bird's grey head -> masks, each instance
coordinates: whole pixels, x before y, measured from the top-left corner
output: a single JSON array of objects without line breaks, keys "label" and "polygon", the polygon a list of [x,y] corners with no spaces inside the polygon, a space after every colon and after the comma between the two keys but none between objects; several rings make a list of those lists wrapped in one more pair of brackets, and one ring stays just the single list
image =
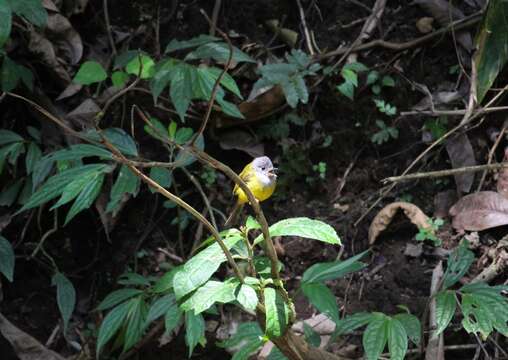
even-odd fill
[{"label": "bird's grey head", "polygon": [[272,181],[274,180],[278,177],[275,173],[276,169],[273,165],[272,162],[269,157],[265,156],[261,156],[263,157],[258,157],[253,160],[253,167],[256,172],[265,176],[267,180]]}]

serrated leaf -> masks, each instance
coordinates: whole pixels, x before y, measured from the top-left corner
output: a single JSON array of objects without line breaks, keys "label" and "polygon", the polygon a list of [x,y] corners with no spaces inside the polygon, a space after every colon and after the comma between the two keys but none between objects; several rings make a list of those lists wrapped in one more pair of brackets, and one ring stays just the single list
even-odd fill
[{"label": "serrated leaf", "polygon": [[193,310],[196,315],[208,309],[216,302],[223,303],[228,303],[233,301],[236,299],[234,292],[238,284],[231,282],[222,282],[210,280],[200,287],[185,301],[181,305],[182,310],[186,311]]},{"label": "serrated leaf", "polygon": [[63,321],[64,325],[64,335],[68,327],[68,324],[74,310],[76,302],[76,293],[73,285],[63,273],[57,272],[52,279],[52,285],[57,287],[57,301],[58,307],[62,316]]},{"label": "serrated leaf", "polygon": [[186,329],[185,337],[185,341],[189,349],[189,356],[190,358],[195,347],[201,340],[205,335],[205,323],[203,318],[201,314],[197,315],[194,314],[193,311],[185,312],[185,331]]},{"label": "serrated leaf", "polygon": [[25,18],[30,22],[35,25],[39,27],[46,25],[48,15],[46,10],[43,6],[40,0],[7,0],[10,4],[12,11],[16,14]]},{"label": "serrated leaf", "polygon": [[64,149],[59,150],[46,155],[43,159],[47,159],[52,161],[71,160],[77,160],[88,157],[98,157],[102,159],[106,159],[110,160],[113,159],[113,154],[109,151],[105,149],[98,146],[87,144],[76,144]]},{"label": "serrated leaf", "polygon": [[115,71],[111,76],[111,78],[113,86],[121,88],[124,87],[127,82],[129,78],[129,75],[126,73],[122,71]]},{"label": "serrated leaf", "polygon": [[358,271],[364,268],[367,265],[358,261],[360,259],[368,253],[368,250],[350,258],[343,261],[339,261],[324,263],[318,263],[313,265],[304,272],[302,279],[302,283],[320,282],[328,280],[336,279],[352,272]]},{"label": "serrated leaf", "polygon": [[183,313],[179,307],[180,306],[174,305],[176,306],[171,307],[166,313],[164,317],[165,327],[165,331],[166,333],[170,333],[171,331],[177,327],[181,320]]},{"label": "serrated leaf", "polygon": [[436,335],[442,333],[446,328],[452,319],[455,313],[456,307],[456,300],[454,291],[441,291],[436,297],[436,322],[437,324]]},{"label": "serrated leaf", "polygon": [[127,73],[133,75],[138,76],[142,79],[147,79],[152,77],[154,73],[154,69],[155,63],[151,57],[143,54],[134,58],[127,64],[125,69]]},{"label": "serrated leaf", "polygon": [[328,287],[323,284],[319,283],[304,283],[301,287],[302,291],[309,300],[309,302],[321,312],[327,316],[336,323],[340,323],[338,308],[335,297]]},{"label": "serrated leaf", "polygon": [[390,354],[390,360],[404,360],[407,351],[408,345],[407,334],[405,329],[401,322],[393,318],[388,321],[388,347]]},{"label": "serrated leaf", "polygon": [[[230,91],[232,92],[241,99],[243,99],[239,88],[234,79],[230,74],[226,72],[224,74],[220,84]],[[214,67],[210,67],[212,68],[207,68],[207,71],[210,75],[214,82],[216,82],[218,78],[223,71],[223,69],[216,68]]]},{"label": "serrated leaf", "polygon": [[231,348],[236,347],[240,344],[245,343],[259,343],[260,346],[263,342],[262,338],[263,333],[258,323],[256,322],[242,322],[238,327],[237,332],[228,339],[216,344],[220,347],[227,348]]},{"label": "serrated leaf", "polygon": [[446,271],[444,275],[443,287],[448,288],[453,285],[461,279],[466,273],[474,260],[474,253],[467,249],[467,242],[462,242],[452,253],[449,257]]},{"label": "serrated leaf", "polygon": [[280,84],[284,93],[286,100],[286,101],[290,107],[294,108],[296,107],[298,103],[299,97],[298,93],[293,83],[288,79],[284,79]]},{"label": "serrated leaf", "polygon": [[3,19],[0,23],[0,48],[4,47],[3,46],[9,38],[11,32],[12,18],[12,11],[10,6],[7,0],[0,0],[0,19]]},{"label": "serrated leaf", "polygon": [[174,51],[186,49],[206,44],[212,42],[219,41],[220,39],[216,37],[204,34],[202,34],[197,37],[195,37],[189,40],[183,40],[181,41],[174,39],[168,44],[165,50],[165,53],[169,53]]},{"label": "serrated leaf", "polygon": [[110,200],[106,208],[106,212],[114,212],[116,209],[122,198],[126,194],[130,194],[135,195],[138,190],[140,182],[139,178],[125,165],[122,165],[115,182],[111,190],[110,196]]},{"label": "serrated leaf", "polygon": [[129,311],[127,320],[127,324],[124,337],[123,352],[127,351],[131,348],[140,340],[144,330],[144,326],[146,313],[146,305],[141,297],[137,297],[139,298],[134,298],[128,301],[129,307]]},{"label": "serrated leaf", "polygon": [[351,100],[354,100],[354,92],[355,88],[353,84],[349,82],[345,82],[337,86],[337,90],[343,95],[347,97]]},{"label": "serrated leaf", "polygon": [[342,77],[344,78],[346,82],[351,84],[355,87],[359,86],[358,85],[358,77],[355,71],[346,68],[341,71],[341,72]]},{"label": "serrated leaf", "polygon": [[78,196],[67,214],[65,221],[64,226],[74,217],[80,212],[85,209],[89,208],[93,203],[99,194],[101,189],[104,178],[104,173],[99,173],[85,186]]},{"label": "serrated leaf", "polygon": [[109,165],[103,164],[90,164],[66,170],[52,177],[39,189],[31,196],[29,201],[18,211],[18,213],[34,207],[36,207],[53,199],[62,194],[67,184],[77,178],[83,176],[88,173],[94,173],[105,172],[110,169]]},{"label": "serrated leaf", "polygon": [[168,294],[154,301],[149,310],[146,320],[145,328],[147,328],[150,323],[164,315],[173,307],[178,307],[174,294]]},{"label": "serrated leaf", "polygon": [[126,319],[128,315],[131,304],[128,302],[124,302],[109,312],[102,322],[99,331],[96,348],[97,358],[98,360],[102,349],[107,342],[117,333]]},{"label": "serrated leaf", "polygon": [[246,309],[251,310],[255,310],[258,303],[258,298],[256,292],[251,286],[244,284],[239,287],[238,294],[236,295],[236,299],[240,304],[242,306]]},{"label": "serrated leaf", "polygon": [[373,84],[379,79],[379,75],[380,76],[378,71],[373,70],[372,72],[371,70],[367,76],[366,86],[367,84],[368,86]]},{"label": "serrated leaf", "polygon": [[320,346],[321,342],[321,338],[319,334],[315,331],[314,331],[312,327],[305,322],[303,323],[304,331],[304,335],[306,340],[311,346],[316,347],[316,348]]},{"label": "serrated leaf", "polygon": [[64,188],[62,195],[58,202],[53,205],[50,210],[53,210],[75,199],[90,182],[95,180],[96,177],[100,174],[96,172],[85,173],[84,175],[73,180],[68,184]]},{"label": "serrated leaf", "polygon": [[162,92],[169,84],[173,75],[173,71],[175,67],[178,63],[173,59],[167,59],[160,63],[155,67],[155,71],[153,76],[150,82],[150,87],[155,103],[158,98]]},{"label": "serrated leaf", "polygon": [[174,106],[181,120],[184,121],[185,115],[188,108],[193,97],[193,85],[196,81],[196,69],[190,65],[184,64],[178,64],[173,71],[170,83],[170,96]]},{"label": "serrated leaf", "polygon": [[266,323],[265,324],[265,331],[268,338],[279,337],[284,334],[286,328],[289,322],[289,314],[290,310],[284,300],[276,290],[276,289],[269,287],[265,287],[263,291],[264,299]]},{"label": "serrated leaf", "polygon": [[133,138],[122,129],[120,128],[109,128],[103,131],[104,136],[121,152],[125,155],[137,157],[138,155],[138,151],[137,146]]},{"label": "serrated leaf", "polygon": [[0,272],[6,277],[8,281],[12,282],[13,278],[15,262],[15,256],[14,251],[11,244],[7,239],[0,235]]},{"label": "serrated leaf", "polygon": [[398,320],[403,325],[408,337],[415,345],[419,346],[421,338],[421,325],[419,319],[415,316],[411,314],[396,314],[393,318]]},{"label": "serrated leaf", "polygon": [[[185,60],[204,59],[213,59],[218,62],[225,63],[228,59],[230,54],[230,50],[228,44],[221,42],[207,42],[185,56]],[[246,62],[255,63],[255,60],[237,48],[233,46],[233,53],[232,60],[237,63]]]},{"label": "serrated leaf", "polygon": [[[271,236],[298,236],[324,242],[330,244],[341,245],[340,239],[335,230],[329,225],[321,221],[311,219],[304,217],[293,218],[282,220],[274,224],[269,227],[269,232]],[[259,235],[255,240],[253,244],[257,244],[263,241],[263,236]]]},{"label": "serrated leaf", "polygon": [[[175,292],[177,299],[179,299],[191,292],[206,282],[215,272],[224,261],[227,260],[218,243],[214,243],[204,250],[200,252],[185,263],[181,269],[175,274],[173,282]],[[225,245],[229,249],[242,239],[242,235],[239,230],[231,229],[221,233]]]},{"label": "serrated leaf", "polygon": [[304,79],[300,74],[297,74],[292,77],[292,84],[294,85],[296,93],[298,94],[299,101],[305,105],[308,101],[309,95],[307,86]]},{"label": "serrated leaf", "polygon": [[21,136],[12,131],[4,129],[0,129],[0,146],[3,145],[15,142],[23,142],[24,140]]},{"label": "serrated leaf", "polygon": [[30,142],[28,146],[28,149],[27,154],[25,159],[26,169],[27,174],[31,174],[36,163],[40,160],[42,156],[42,152],[36,143],[32,142]]},{"label": "serrated leaf", "polygon": [[173,288],[173,280],[176,273],[180,270],[181,266],[178,266],[165,273],[162,277],[159,278],[153,287],[152,291],[155,293],[163,293],[168,291]]},{"label": "serrated leaf", "polygon": [[[215,84],[214,74],[210,72],[208,68],[200,68],[195,69],[196,78],[194,79],[196,80],[193,84],[193,98],[196,98],[207,101],[211,98],[212,91]],[[216,99],[222,99],[225,94],[223,89],[219,85],[216,95]]]},{"label": "serrated leaf", "polygon": [[142,293],[143,291],[139,289],[129,288],[125,288],[116,290],[108,294],[104,300],[98,305],[97,310],[102,311],[106,310],[119,304],[122,302]]},{"label": "serrated leaf", "polygon": [[103,81],[107,79],[107,74],[105,70],[101,64],[95,61],[85,61],[81,66],[73,80],[73,82],[83,85],[89,85]]},{"label": "serrated leaf", "polygon": [[382,314],[377,313],[373,315],[373,318],[370,322],[365,331],[363,335],[362,341],[366,356],[368,360],[377,360],[383,351],[386,345],[388,338],[388,327],[390,320],[389,318]]},{"label": "serrated leaf", "polygon": [[150,280],[146,277],[137,273],[129,272],[122,275],[121,276],[119,282],[118,280],[118,284],[133,286],[150,286],[151,284]]},{"label": "serrated leaf", "polygon": [[355,330],[369,323],[373,318],[373,314],[369,313],[362,312],[360,313],[356,313],[352,315],[347,316],[338,322],[335,331],[338,336],[339,335],[347,333]]}]

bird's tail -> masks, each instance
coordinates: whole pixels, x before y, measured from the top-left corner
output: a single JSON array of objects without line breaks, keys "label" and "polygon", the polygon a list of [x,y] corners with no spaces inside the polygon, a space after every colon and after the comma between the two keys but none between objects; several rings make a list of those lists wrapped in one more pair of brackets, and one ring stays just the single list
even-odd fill
[{"label": "bird's tail", "polygon": [[228,228],[236,224],[238,217],[241,212],[243,208],[244,204],[238,203],[236,203],[236,204],[231,212],[230,216],[229,216],[224,225],[224,228]]}]

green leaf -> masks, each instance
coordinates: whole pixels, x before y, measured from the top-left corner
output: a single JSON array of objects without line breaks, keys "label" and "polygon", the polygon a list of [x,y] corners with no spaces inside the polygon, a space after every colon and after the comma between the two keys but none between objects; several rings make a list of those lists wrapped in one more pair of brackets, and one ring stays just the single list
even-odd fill
[{"label": "green leaf", "polygon": [[135,345],[141,338],[143,334],[145,321],[146,311],[146,305],[141,297],[131,299],[128,303],[129,305],[129,312],[127,320],[127,326],[125,332],[125,336],[123,346],[123,352],[127,351]]},{"label": "green leaf", "polygon": [[456,300],[454,291],[441,291],[436,297],[436,322],[437,324],[436,335],[442,333],[446,328],[449,324],[453,317],[455,313],[456,307]]},{"label": "green leaf", "polygon": [[87,144],[75,144],[77,145],[72,145],[68,148],[59,150],[46,155],[43,159],[47,159],[52,161],[71,160],[79,160],[83,158],[90,157],[98,157],[102,159],[106,159],[110,160],[113,159],[113,154],[107,150],[98,146]]},{"label": "green leaf", "polygon": [[154,68],[155,64],[153,60],[150,56],[146,55],[141,55],[134,58],[127,64],[125,69],[127,73],[133,75],[138,76],[142,79],[147,79],[152,77],[154,73]]},{"label": "green leaf", "polygon": [[289,322],[289,314],[290,310],[284,300],[276,290],[276,289],[270,287],[266,287],[263,292],[264,298],[264,302],[266,314],[265,313],[266,318],[265,331],[268,338],[279,337],[284,334],[286,328]]},{"label": "green leaf", "polygon": [[105,212],[115,212],[121,200],[125,194],[129,194],[136,195],[139,187],[140,180],[126,165],[122,165],[119,172],[116,180],[111,190],[110,199]]},{"label": "green leaf", "polygon": [[236,105],[221,98],[217,98],[217,101],[220,106],[222,111],[225,114],[236,118],[243,119],[245,118],[243,114]]},{"label": "green leaf", "polygon": [[189,106],[194,94],[193,91],[193,85],[196,81],[196,69],[189,65],[182,63],[174,68],[170,83],[170,96],[174,106],[181,120],[184,122],[185,114]]},{"label": "green leaf", "polygon": [[352,315],[347,316],[338,322],[335,331],[337,335],[339,335],[351,332],[358,328],[359,328],[369,323],[373,318],[373,314],[369,313],[361,312],[360,313],[356,313]]},{"label": "green leaf", "polygon": [[157,299],[151,306],[147,316],[146,320],[145,329],[152,322],[157,319],[164,315],[173,307],[178,307],[174,294],[169,294],[164,296]]},{"label": "green leaf", "polygon": [[297,74],[292,77],[292,83],[298,95],[299,100],[304,104],[308,103],[308,99],[309,95],[307,86],[304,79],[300,74]]},{"label": "green leaf", "polygon": [[197,315],[211,307],[215,302],[226,303],[234,301],[236,297],[234,293],[238,284],[231,282],[222,282],[210,280],[200,287],[184,302],[181,305],[182,310],[186,311],[193,310],[196,315]]},{"label": "green leaf", "polygon": [[22,190],[21,191],[17,200],[18,204],[23,205],[26,203],[33,193],[32,188],[33,188],[33,184],[32,177],[30,176],[28,177],[27,177]]},{"label": "green leaf", "polygon": [[480,30],[476,39],[476,51],[473,58],[473,66],[475,66],[477,75],[477,95],[478,103],[481,103],[487,92],[493,84],[499,73],[504,67],[508,59],[508,23],[506,19],[508,11],[508,2],[501,0],[494,0],[489,2],[488,8]]},{"label": "green leaf", "polygon": [[342,77],[344,78],[346,82],[351,84],[355,87],[359,86],[358,85],[358,78],[357,74],[353,70],[344,68],[341,73]]},{"label": "green leaf", "polygon": [[142,293],[143,291],[139,289],[129,288],[125,288],[116,290],[108,294],[104,300],[98,305],[97,310],[102,311],[106,310],[117,305],[122,302]]},{"label": "green leaf", "polygon": [[[232,92],[241,99],[243,99],[243,98],[236,82],[232,76],[226,72],[223,76],[222,80],[221,81],[221,85],[225,87],[227,89]],[[205,68],[206,70],[210,75],[214,82],[216,82],[218,78],[223,71],[223,69],[215,68],[216,67],[212,67],[210,68]]]},{"label": "green leaf", "polygon": [[13,280],[14,269],[15,263],[15,255],[11,244],[7,239],[0,235],[0,271],[11,283]]},{"label": "green leaf", "polygon": [[[269,231],[271,236],[298,236],[320,241],[331,244],[340,245],[341,241],[336,232],[331,226],[321,221],[302,217],[298,218],[293,218],[282,220],[270,226]],[[259,235],[255,240],[253,244],[257,244],[263,241],[263,236]]]},{"label": "green leaf", "polygon": [[317,308],[320,312],[324,314],[336,323],[340,323],[338,308],[335,297],[328,287],[323,284],[319,283],[304,283],[301,287],[302,291],[309,300],[310,303]]},{"label": "green leaf", "polygon": [[175,304],[176,305],[170,308],[169,308],[165,315],[164,319],[165,323],[165,329],[166,333],[170,333],[173,329],[175,329],[180,322],[183,313],[182,312],[180,308]]},{"label": "green leaf", "polygon": [[28,68],[22,65],[18,64],[17,65],[17,69],[18,75],[21,79],[22,83],[31,91],[33,91],[33,87],[34,77],[32,71]]},{"label": "green leaf", "polygon": [[293,83],[288,79],[284,79],[280,84],[284,93],[286,100],[286,101],[290,107],[294,108],[298,105],[299,95]]},{"label": "green leaf", "polygon": [[48,15],[40,0],[8,0],[11,6],[12,11],[16,14],[25,18],[30,22],[39,27],[46,25]]},{"label": "green leaf", "polygon": [[[172,177],[171,172],[169,169],[160,167],[152,167],[150,170],[150,178],[156,182],[161,186],[167,189],[171,187],[172,181]],[[150,187],[150,191],[155,194],[156,190]]]},{"label": "green leaf", "polygon": [[95,61],[85,61],[81,66],[73,80],[76,83],[83,85],[88,85],[101,82],[107,79],[107,74],[105,70],[101,64]]},{"label": "green leaf", "polygon": [[1,192],[0,195],[0,206],[10,206],[15,202],[22,187],[24,182],[23,178],[16,181],[6,189]]},{"label": "green leaf", "polygon": [[163,276],[158,279],[154,286],[152,290],[155,293],[164,293],[172,289],[173,287],[173,280],[176,273],[180,270],[181,266],[178,266],[165,273]]},{"label": "green leaf", "polygon": [[[214,243],[204,250],[200,252],[185,263],[181,269],[175,274],[173,282],[176,296],[179,299],[191,292],[210,279],[210,278],[224,261],[227,260],[218,243]],[[221,233],[225,245],[229,249],[242,239],[242,234],[237,229],[230,229]]]},{"label": "green leaf", "polygon": [[7,0],[0,0],[0,19],[3,19],[0,23],[0,47],[1,49],[9,38],[11,32],[12,18],[12,11],[10,6]]},{"label": "green leaf", "polygon": [[115,71],[111,76],[111,81],[112,79],[113,86],[121,88],[124,87],[127,82],[129,78],[129,75],[126,73],[122,71]]},{"label": "green leaf", "polygon": [[242,322],[238,327],[237,332],[228,339],[218,343],[217,342],[217,346],[224,348],[232,348],[236,347],[241,344],[246,343],[250,343],[257,342],[260,346],[263,342],[262,338],[263,334],[262,330],[257,322]]},{"label": "green leaf", "polygon": [[337,86],[337,90],[343,95],[347,97],[351,100],[354,100],[354,92],[355,88],[353,84],[349,82],[345,82]]},{"label": "green leaf", "polygon": [[[183,150],[182,150],[178,152],[174,162],[175,162],[177,166],[182,167],[186,167],[192,164],[197,159],[192,155],[188,153],[190,152]],[[205,146],[204,139],[204,138],[203,134],[199,135],[194,145],[199,150],[203,151]]]},{"label": "green leaf", "polygon": [[[197,98],[203,100],[208,101],[211,97],[214,85],[215,85],[214,74],[208,71],[208,68],[200,68],[202,67],[196,69],[196,80],[193,84],[193,98]],[[223,98],[225,94],[223,89],[220,86],[217,91],[216,98],[219,99]]]},{"label": "green leaf", "polygon": [[246,284],[244,284],[240,286],[237,294],[236,299],[240,304],[242,306],[246,309],[254,311],[255,310],[258,303],[258,298],[255,290],[250,286]]},{"label": "green leaf", "polygon": [[165,50],[165,53],[168,53],[176,51],[190,48],[195,47],[213,42],[219,41],[220,39],[216,37],[204,34],[202,34],[197,37],[195,37],[189,40],[185,40],[181,41],[174,39],[168,44]]},{"label": "green leaf", "polygon": [[318,263],[313,265],[304,272],[302,279],[302,283],[320,282],[339,278],[349,273],[358,271],[366,267],[366,264],[358,261],[368,253],[368,250],[350,258],[343,261],[338,261],[323,263]]},{"label": "green leaf", "polygon": [[124,302],[109,312],[102,322],[99,331],[97,342],[97,347],[96,351],[98,360],[101,351],[105,344],[115,335],[122,325],[126,319],[129,313],[130,307],[131,306],[130,302]]},{"label": "green leaf", "polygon": [[366,329],[363,335],[362,341],[366,356],[368,360],[377,360],[383,351],[386,345],[388,338],[388,327],[391,319],[380,313],[374,313],[372,319]]},{"label": "green leaf", "polygon": [[58,307],[62,316],[63,321],[64,325],[64,334],[65,334],[76,303],[76,293],[73,285],[63,273],[57,272],[52,279],[52,285],[57,287],[57,299]]},{"label": "green leaf", "polygon": [[104,173],[99,173],[85,186],[76,199],[69,211],[66,217],[65,221],[64,226],[74,217],[80,212],[85,209],[89,208],[93,203],[99,194],[101,189],[104,178]]},{"label": "green leaf", "polygon": [[[221,42],[207,42],[188,54],[185,58],[186,61],[190,60],[199,59],[213,59],[218,62],[222,63],[226,63],[228,59],[230,54],[230,50],[228,44]],[[233,53],[232,60],[237,63],[246,62],[255,63],[255,60],[237,48],[233,46]]]},{"label": "green leaf", "polygon": [[407,333],[404,327],[401,322],[393,318],[388,321],[388,347],[390,354],[390,360],[404,360],[407,351],[408,345]]},{"label": "green leaf", "polygon": [[414,344],[418,346],[420,345],[421,335],[421,325],[419,319],[415,316],[411,314],[397,314],[392,318],[396,319],[403,325],[407,335]]},{"label": "green leaf", "polygon": [[186,329],[185,337],[185,341],[189,349],[189,358],[190,358],[196,345],[204,338],[205,334],[205,323],[203,318],[201,314],[197,315],[194,314],[193,311],[185,312],[185,331]]},{"label": "green leaf", "polygon": [[0,146],[3,145],[15,142],[23,142],[24,140],[21,136],[12,131],[3,129],[0,129]]},{"label": "green leaf", "polygon": [[118,282],[119,284],[133,286],[150,286],[151,284],[150,280],[144,276],[136,273],[130,272],[123,274]]},{"label": "green leaf", "polygon": [[164,88],[168,86],[170,82],[173,75],[173,71],[175,67],[178,63],[175,59],[167,59],[156,65],[153,76],[150,82],[150,87],[155,103],[157,100]]},{"label": "green leaf", "polygon": [[316,347],[316,348],[320,346],[321,342],[321,338],[319,334],[314,331],[312,327],[305,322],[303,323],[304,327],[304,335],[307,342],[312,346]]},{"label": "green leaf", "polygon": [[115,59],[113,68],[115,69],[119,69],[124,67],[135,58],[136,58],[140,55],[147,54],[143,51],[137,50],[127,50],[117,55]]},{"label": "green leaf", "polygon": [[109,171],[110,166],[105,164],[90,164],[82,166],[68,169],[52,177],[36,192],[31,196],[29,201],[18,211],[18,213],[38,206],[55,198],[62,194],[67,184],[77,178],[85,175],[88,173],[96,173]]},{"label": "green leaf", "polygon": [[99,172],[91,172],[75,179],[65,186],[61,197],[58,202],[53,205],[50,210],[53,210],[71,201],[77,197],[89,183],[95,180],[99,176]]},{"label": "green leaf", "polygon": [[443,287],[448,288],[453,285],[461,279],[466,273],[474,260],[474,253],[467,249],[467,242],[461,242],[461,244],[451,253],[449,257],[446,271],[444,275]]},{"label": "green leaf", "polygon": [[395,82],[393,78],[391,76],[385,75],[382,79],[382,86],[389,87],[393,87],[395,86]]},{"label": "green leaf", "polygon": [[368,72],[367,78],[366,85],[369,85],[367,86],[374,84],[379,78],[379,72],[375,70]]},{"label": "green leaf", "polygon": [[271,351],[269,355],[266,360],[288,360],[279,349],[274,346]]},{"label": "green leaf", "polygon": [[125,155],[137,157],[138,155],[138,150],[135,142],[132,137],[128,134],[121,128],[109,128],[103,131],[105,137],[121,152]]},{"label": "green leaf", "polygon": [[20,79],[20,75],[18,69],[18,65],[7,56],[3,56],[3,61],[1,73],[1,89],[4,91],[11,91],[16,88],[18,84]]},{"label": "green leaf", "polygon": [[13,146],[12,147],[8,157],[8,161],[11,165],[15,166],[20,155],[25,152],[24,144],[22,143],[15,143],[11,145]]},{"label": "green leaf", "polygon": [[30,142],[28,146],[28,149],[27,154],[25,160],[26,166],[26,170],[27,174],[31,174],[33,170],[36,163],[41,159],[42,155],[42,153],[40,149],[36,143],[32,142]]},{"label": "green leaf", "polygon": [[184,144],[191,139],[194,132],[192,128],[184,127],[182,127],[177,130],[174,137],[174,140],[176,143],[181,145]]},{"label": "green leaf", "polygon": [[363,72],[368,71],[368,67],[361,63],[357,62],[352,62],[354,63],[349,63],[344,66],[343,69],[350,70],[351,70],[358,73],[359,72]]}]

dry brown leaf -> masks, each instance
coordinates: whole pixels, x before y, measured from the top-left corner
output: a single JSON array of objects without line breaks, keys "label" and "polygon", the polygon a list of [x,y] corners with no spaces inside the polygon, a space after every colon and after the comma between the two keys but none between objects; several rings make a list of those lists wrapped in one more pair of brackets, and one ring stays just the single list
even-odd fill
[{"label": "dry brown leaf", "polygon": [[[508,199],[508,168],[505,167],[500,170],[498,175],[497,184],[497,192],[503,196],[504,197]],[[505,151],[503,162],[508,162],[508,147]]]},{"label": "dry brown leaf", "polygon": [[405,202],[395,202],[386,206],[380,211],[378,213],[372,222],[369,228],[369,244],[372,245],[381,232],[386,229],[399,209],[403,210],[404,214],[409,218],[409,220],[419,228],[428,228],[429,224],[428,222],[429,218],[420,208],[413,204]]},{"label": "dry brown leaf", "polygon": [[456,230],[479,231],[495,227],[508,224],[508,200],[498,193],[491,191],[483,191],[467,195],[460,199],[450,210],[450,214],[453,218],[452,225]]},{"label": "dry brown leaf", "polygon": [[[476,161],[474,155],[474,151],[470,142],[466,134],[462,133],[446,142],[446,149],[451,161],[453,168],[457,168],[476,165]],[[476,174],[472,172],[463,173],[454,175],[455,180],[458,190],[464,193],[470,192]]]}]

